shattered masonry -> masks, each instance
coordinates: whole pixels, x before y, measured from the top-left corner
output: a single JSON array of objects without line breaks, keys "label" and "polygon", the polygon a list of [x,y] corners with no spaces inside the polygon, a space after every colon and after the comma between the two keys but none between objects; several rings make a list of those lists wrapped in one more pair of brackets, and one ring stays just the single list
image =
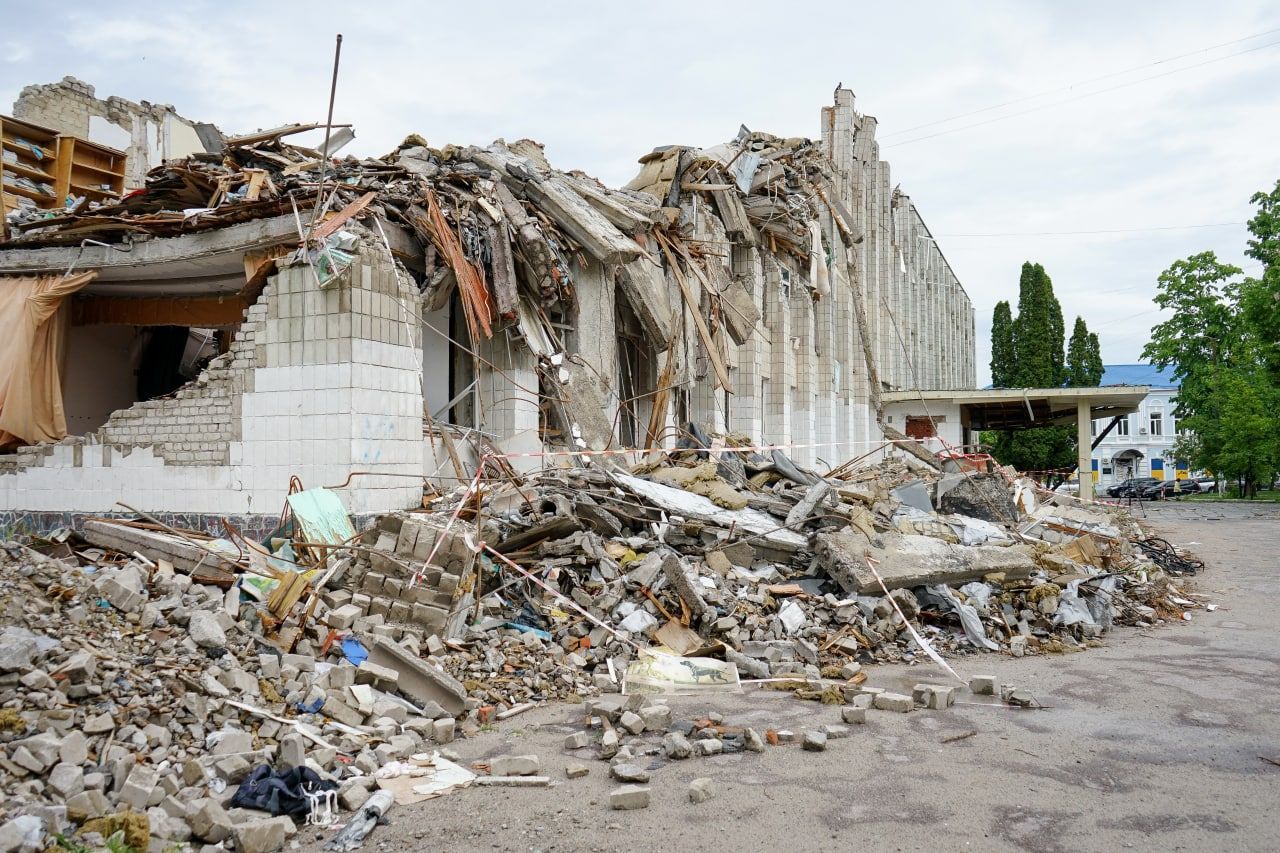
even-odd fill
[{"label": "shattered masonry", "polygon": [[[434,150],[413,136],[385,160],[339,160],[331,213],[374,194],[329,242],[351,265],[324,283],[298,255],[294,203],[307,224],[319,160],[270,133],[211,140],[207,127],[173,119],[219,154],[196,153],[151,170],[145,192],[44,225],[41,211],[10,214],[13,241],[0,250],[0,274],[60,274],[74,258],[97,278],[72,298],[65,394],[69,439],[24,447],[0,460],[0,508],[6,518],[57,521],[76,514],[110,512],[117,501],[202,524],[231,513],[252,527],[273,514],[280,487],[296,474],[308,485],[340,485],[351,512],[371,513],[416,505],[416,474],[454,479],[485,453],[671,444],[686,425],[792,446],[798,463],[854,457],[882,439],[878,394],[893,389],[973,387],[975,373],[972,307],[909,198],[893,185],[875,141],[875,119],[855,112],[852,92],[841,89],[824,113],[821,142],[751,132],[714,149],[660,148],[642,158],[640,175],[624,190],[611,190],[581,173],[552,170],[535,142]],[[212,329],[202,359],[224,347],[185,388],[139,402],[134,374],[158,363],[144,347],[160,325]],[[25,116],[53,121],[57,97],[80,106],[91,95],[65,82],[24,92]],[[959,419],[941,417],[944,438],[961,443]],[[123,251],[77,245],[83,236],[117,244]],[[537,457],[512,457],[516,471],[540,467]]]}]

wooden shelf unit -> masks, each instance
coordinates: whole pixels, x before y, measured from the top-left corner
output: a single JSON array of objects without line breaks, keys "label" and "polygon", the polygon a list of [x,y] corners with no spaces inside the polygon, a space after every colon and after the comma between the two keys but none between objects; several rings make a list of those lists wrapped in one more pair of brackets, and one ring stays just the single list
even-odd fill
[{"label": "wooden shelf unit", "polygon": [[[59,142],[57,131],[6,116],[0,116],[0,221],[11,210],[20,205],[19,198],[31,199],[40,209],[61,208],[63,196],[59,194],[57,177]],[[34,189],[25,183],[17,183],[21,180],[31,180],[38,186]],[[4,229],[0,226],[0,239],[4,238]],[[48,193],[41,191],[47,187]]]},{"label": "wooden shelf unit", "polygon": [[84,139],[67,135],[59,135],[57,160],[56,187],[59,197],[65,200],[69,196],[86,196],[88,200],[98,202],[118,197],[123,193],[126,157],[125,153]]},{"label": "wooden shelf unit", "polygon": [[[11,117],[0,116],[0,173],[0,242],[5,239],[4,216],[22,203],[20,199],[30,199],[40,209],[62,209],[70,198],[83,196],[92,202],[101,202],[117,198],[123,194],[126,165],[125,152]],[[35,189],[24,181],[34,182]]]}]

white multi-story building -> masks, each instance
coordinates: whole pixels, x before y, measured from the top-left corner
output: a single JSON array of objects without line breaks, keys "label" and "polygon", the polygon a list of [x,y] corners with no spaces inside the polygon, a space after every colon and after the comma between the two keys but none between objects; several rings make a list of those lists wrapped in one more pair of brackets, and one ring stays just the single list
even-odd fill
[{"label": "white multi-story building", "polygon": [[[1143,400],[1137,412],[1122,417],[1092,451],[1092,467],[1095,483],[1104,486],[1130,478],[1150,476],[1159,479],[1185,478],[1188,474],[1186,462],[1170,460],[1169,455],[1178,434],[1178,424],[1174,413],[1179,385],[1171,369],[1161,369],[1148,364],[1106,365],[1100,386],[1150,386],[1150,392]],[[1105,432],[1112,419],[1100,419],[1092,421],[1092,434],[1095,440]]]}]

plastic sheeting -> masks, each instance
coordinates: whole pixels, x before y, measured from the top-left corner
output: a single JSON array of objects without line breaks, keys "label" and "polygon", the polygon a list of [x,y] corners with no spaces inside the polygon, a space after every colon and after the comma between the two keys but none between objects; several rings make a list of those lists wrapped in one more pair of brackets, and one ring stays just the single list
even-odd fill
[{"label": "plastic sheeting", "polygon": [[960,620],[966,636],[973,645],[990,650],[998,650],[999,646],[986,636],[986,632],[977,611],[973,606],[961,603],[952,591],[944,584],[925,587],[926,591],[944,605],[943,609],[956,613]]},{"label": "plastic sheeting", "polygon": [[58,441],[67,435],[61,380],[65,359],[68,313],[63,307],[65,299],[91,282],[97,275],[96,270],[70,276],[0,277],[0,327],[6,331],[0,343],[0,447]]},{"label": "plastic sheeting", "polygon": [[1079,623],[1090,624],[1097,624],[1087,603],[1079,594],[1080,580],[1070,582],[1060,595],[1058,608],[1053,619],[1054,625],[1071,626]]}]

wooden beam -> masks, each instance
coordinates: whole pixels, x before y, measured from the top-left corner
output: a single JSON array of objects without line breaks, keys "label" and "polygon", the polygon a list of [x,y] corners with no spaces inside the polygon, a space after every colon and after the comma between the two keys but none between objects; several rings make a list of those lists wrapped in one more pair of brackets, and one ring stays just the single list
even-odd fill
[{"label": "wooden beam", "polygon": [[675,275],[684,301],[695,323],[696,328],[711,361],[721,385],[726,391],[733,393],[732,383],[717,344],[701,315],[700,307],[694,299],[683,273],[676,258],[669,247],[667,240],[659,234],[658,239]]},{"label": "wooden beam", "polygon": [[158,326],[167,325],[207,328],[240,325],[248,304],[239,293],[225,296],[131,298],[94,295],[84,295],[73,298],[71,305],[72,324],[77,326],[100,325]]},{"label": "wooden beam", "polygon": [[337,231],[348,221],[363,211],[376,196],[376,192],[370,191],[348,205],[335,215],[316,227],[312,235],[315,240],[322,241]]}]

